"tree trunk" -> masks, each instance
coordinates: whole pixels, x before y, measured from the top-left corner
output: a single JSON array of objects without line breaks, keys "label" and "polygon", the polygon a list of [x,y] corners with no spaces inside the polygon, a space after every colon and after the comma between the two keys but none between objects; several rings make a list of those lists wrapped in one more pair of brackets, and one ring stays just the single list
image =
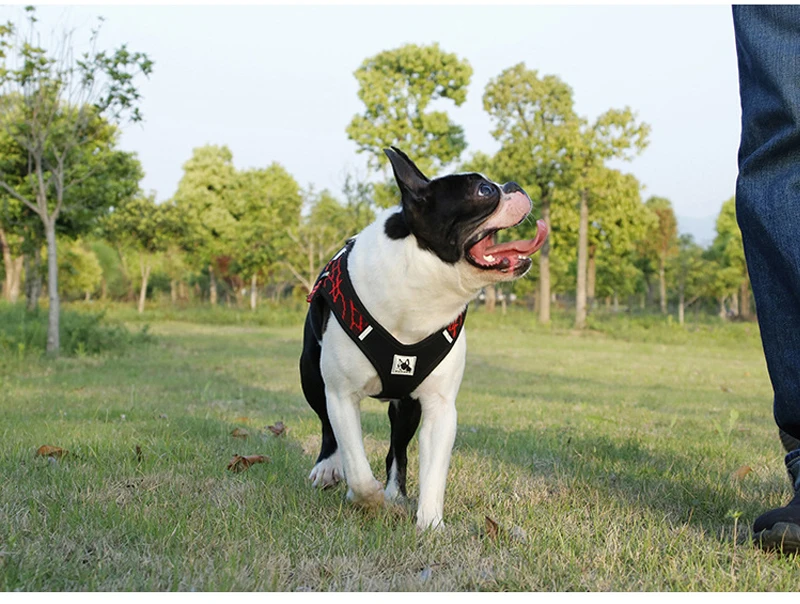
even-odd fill
[{"label": "tree trunk", "polygon": [[60,351],[60,301],[58,289],[58,273],[57,250],[55,228],[55,219],[49,219],[44,222],[47,247],[48,275],[47,279],[49,304],[47,341],[46,350],[49,356],[58,356]]},{"label": "tree trunk", "polygon": [[258,294],[257,285],[257,274],[254,273],[251,278],[250,299],[250,306],[252,311],[255,311],[257,307]]},{"label": "tree trunk", "polygon": [[139,296],[138,305],[138,313],[142,314],[144,310],[146,298],[148,281],[151,270],[151,265],[142,263],[141,266],[141,270],[142,282]]},{"label": "tree trunk", "polygon": [[101,301],[106,301],[108,293],[108,287],[107,280],[105,276],[103,276],[101,282]]},{"label": "tree trunk", "polygon": [[171,302],[174,306],[176,304],[178,297],[177,282],[175,279],[171,279],[170,284],[170,290]]},{"label": "tree trunk", "polygon": [[659,261],[659,286],[660,304],[661,314],[667,314],[666,284],[665,277],[665,258],[660,256]]},{"label": "tree trunk", "polygon": [[[549,269],[550,241],[549,236],[539,251],[540,268],[538,306],[539,316],[539,323],[550,323],[550,273]],[[550,230],[550,201],[546,197],[542,199],[542,218]]]},{"label": "tree trunk", "polygon": [[489,313],[495,313],[497,295],[496,290],[494,285],[484,288],[485,295],[485,299],[486,311]]},{"label": "tree trunk", "polygon": [[718,316],[722,319],[726,319],[727,317],[725,305],[725,296],[720,296],[719,298],[718,296],[719,307],[719,311]]},{"label": "tree trunk", "polygon": [[576,298],[576,312],[575,327],[582,330],[586,325],[587,309],[586,305],[587,301],[587,275],[588,253],[588,207],[586,190],[581,190],[580,201],[580,212],[578,242],[577,277]]},{"label": "tree trunk", "polygon": [[619,311],[619,300],[618,295],[616,291],[614,291],[613,296],[613,309],[614,313],[618,313]]},{"label": "tree trunk", "polygon": [[589,249],[588,254],[587,279],[587,304],[589,308],[593,308],[596,295],[596,246],[592,245]]},{"label": "tree trunk", "polygon": [[[10,286],[8,292],[8,298],[10,302],[15,303],[18,301],[21,291],[23,264],[23,255],[12,259],[11,266],[11,275]],[[8,280],[8,272],[6,275]]]},{"label": "tree trunk", "polygon": [[744,280],[740,286],[740,298],[739,302],[740,308],[740,315],[745,319],[752,319],[752,314],[750,302],[750,295],[749,280]]},{"label": "tree trunk", "polygon": [[678,311],[679,325],[684,325],[685,317],[685,300],[684,289],[681,285],[679,292],[679,302]]},{"label": "tree trunk", "polygon": [[740,313],[739,310],[739,299],[738,292],[733,292],[731,295],[731,311],[733,315],[738,317]]},{"label": "tree trunk", "polygon": [[120,261],[120,265],[127,285],[128,291],[126,297],[126,301],[133,301],[135,298],[133,283],[125,255],[119,247],[117,247],[117,251]]},{"label": "tree trunk", "polygon": [[218,298],[217,289],[216,277],[214,272],[213,265],[209,264],[208,271],[209,269],[209,296],[210,304],[213,306],[217,305]]},{"label": "tree trunk", "polygon": [[2,248],[3,263],[5,270],[5,279],[3,291],[5,297],[9,302],[14,303],[18,300],[21,288],[21,279],[23,264],[23,257],[19,255],[16,259],[12,257],[9,243],[3,229],[0,229],[0,248]]},{"label": "tree trunk", "polygon": [[28,311],[33,312],[38,308],[38,302],[41,295],[42,289],[41,260],[41,249],[37,246],[34,250],[33,263],[28,255],[25,256],[25,293],[27,302],[26,307]]},{"label": "tree trunk", "polygon": [[178,299],[181,301],[188,301],[188,288],[185,282],[181,280],[178,283]]}]

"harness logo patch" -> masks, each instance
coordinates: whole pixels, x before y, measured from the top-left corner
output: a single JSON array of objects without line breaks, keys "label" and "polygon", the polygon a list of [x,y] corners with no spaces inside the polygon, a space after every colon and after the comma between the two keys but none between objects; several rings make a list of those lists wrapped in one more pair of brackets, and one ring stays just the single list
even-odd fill
[{"label": "harness logo patch", "polygon": [[408,356],[394,355],[392,368],[390,374],[397,375],[413,376],[414,374],[417,358],[416,356]]}]

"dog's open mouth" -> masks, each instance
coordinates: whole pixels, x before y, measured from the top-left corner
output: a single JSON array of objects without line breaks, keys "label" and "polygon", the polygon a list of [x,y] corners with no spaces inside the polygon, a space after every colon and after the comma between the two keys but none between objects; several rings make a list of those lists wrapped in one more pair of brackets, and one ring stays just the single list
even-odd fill
[{"label": "dog's open mouth", "polygon": [[497,244],[497,233],[502,229],[492,229],[477,235],[477,240],[468,243],[466,256],[469,262],[481,269],[490,270],[498,270],[502,272],[514,271],[522,269],[527,270],[531,262],[529,257],[540,249],[548,236],[548,229],[546,223],[542,220],[537,220],[537,235],[531,240],[521,240]]}]

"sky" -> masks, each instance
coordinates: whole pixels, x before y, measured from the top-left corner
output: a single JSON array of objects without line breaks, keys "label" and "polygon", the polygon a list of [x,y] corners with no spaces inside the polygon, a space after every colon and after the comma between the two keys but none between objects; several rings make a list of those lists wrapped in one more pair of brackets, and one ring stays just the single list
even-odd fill
[{"label": "sky", "polygon": [[[671,200],[683,231],[693,231],[699,240],[713,236],[713,219],[734,192],[740,119],[736,57],[730,6],[418,6],[359,5],[355,6],[62,6],[39,6],[42,32],[75,28],[75,41],[87,38],[98,14],[105,18],[99,46],[110,49],[125,43],[130,50],[146,52],[155,63],[151,77],[141,81],[143,123],[124,126],[120,147],[137,153],[145,172],[141,187],[163,201],[172,196],[193,148],[209,144],[229,146],[237,168],[264,167],[277,160],[303,186],[340,193],[347,172],[366,177],[366,158],[344,132],[352,117],[363,110],[353,73],[366,58],[401,45],[439,43],[442,49],[469,61],[474,71],[464,105],[441,104],[464,129],[468,146],[464,158],[477,151],[492,153],[499,147],[490,134],[493,124],[481,105],[486,82],[519,61],[542,74],[555,74],[573,88],[576,111],[591,120],[609,108],[631,107],[652,129],[649,147],[635,160],[612,165],[635,175],[644,186],[643,199],[655,194]],[[0,7],[0,20],[21,21],[22,7]]]}]

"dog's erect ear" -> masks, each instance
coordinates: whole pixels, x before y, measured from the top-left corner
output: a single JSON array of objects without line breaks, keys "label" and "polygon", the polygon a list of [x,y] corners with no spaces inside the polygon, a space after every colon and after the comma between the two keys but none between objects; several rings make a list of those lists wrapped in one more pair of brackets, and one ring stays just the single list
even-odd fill
[{"label": "dog's erect ear", "polygon": [[410,193],[416,197],[421,196],[424,189],[430,181],[404,153],[395,147],[383,150],[391,162],[396,181],[401,191]]}]

